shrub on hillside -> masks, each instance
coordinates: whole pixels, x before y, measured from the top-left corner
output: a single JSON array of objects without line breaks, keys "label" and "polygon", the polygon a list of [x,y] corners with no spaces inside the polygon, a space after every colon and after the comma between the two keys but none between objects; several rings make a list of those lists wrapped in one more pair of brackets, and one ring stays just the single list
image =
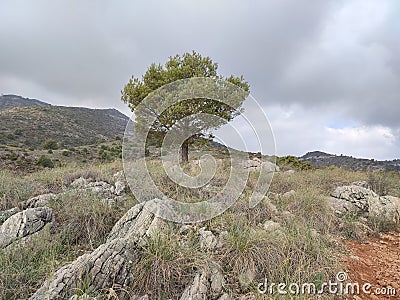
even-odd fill
[{"label": "shrub on hillside", "polygon": [[54,168],[54,164],[52,160],[44,155],[42,155],[37,162],[37,165],[48,168]]},{"label": "shrub on hillside", "polygon": [[57,142],[58,141],[52,140],[54,139],[49,139],[44,142],[42,146],[43,148],[44,149],[49,150],[47,149],[55,150],[59,148],[59,146]]},{"label": "shrub on hillside", "polygon": [[286,156],[282,157],[277,157],[276,162],[280,167],[286,168],[290,168],[298,170],[310,170],[315,168],[316,167],[312,166],[310,162],[304,162],[300,161],[297,157],[291,156]]}]

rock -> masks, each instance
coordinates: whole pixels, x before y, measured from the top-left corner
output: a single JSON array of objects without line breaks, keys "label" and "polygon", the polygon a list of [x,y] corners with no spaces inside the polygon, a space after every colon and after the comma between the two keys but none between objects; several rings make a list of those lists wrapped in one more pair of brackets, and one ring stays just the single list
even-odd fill
[{"label": "rock", "polygon": [[284,197],[288,198],[293,196],[297,193],[293,190],[289,190],[291,191],[285,192],[286,193],[282,194],[282,197]]},{"label": "rock", "polygon": [[49,194],[44,194],[33,197],[27,200],[20,203],[22,209],[32,208],[48,206],[49,202],[57,198],[57,195],[56,195],[52,193],[47,193]]},{"label": "rock", "polygon": [[210,295],[217,295],[221,293],[225,284],[225,280],[223,275],[219,266],[216,262],[210,262],[210,264],[206,266],[204,270],[196,274],[191,284],[186,287],[180,299],[183,300],[191,300],[210,299]]},{"label": "rock", "polygon": [[262,163],[262,169],[267,171],[268,172],[279,172],[280,170],[280,168],[274,163],[267,161],[266,161]]},{"label": "rock", "polygon": [[115,189],[114,193],[119,196],[124,192],[126,187],[125,180],[124,172],[122,171],[120,171],[113,175],[115,182]]},{"label": "rock", "polygon": [[0,248],[3,248],[9,245],[16,240],[28,236],[37,232],[43,228],[47,223],[51,222],[53,217],[52,210],[47,207],[39,207],[37,208],[30,208],[21,212],[17,213],[13,215],[4,222],[0,228]]},{"label": "rock", "polygon": [[8,218],[17,213],[21,211],[20,210],[18,207],[15,207],[4,211],[0,211],[0,224],[7,220]]},{"label": "rock", "polygon": [[382,217],[393,222],[398,222],[399,216],[398,206],[396,204],[396,198],[389,196],[379,197],[376,193],[369,189],[355,185],[345,186],[336,188],[334,192],[331,194],[332,198],[328,199],[329,202],[336,212],[337,214],[341,215],[348,212],[354,213],[360,216],[373,217]]},{"label": "rock", "polygon": [[243,164],[243,166],[245,169],[249,169],[258,170],[261,168],[267,172],[276,172],[280,171],[280,169],[276,164],[269,161],[263,161],[263,163],[260,159],[256,158],[253,158],[253,159],[245,161]]},{"label": "rock", "polygon": [[243,167],[246,169],[251,168],[257,169],[260,168],[261,164],[261,162],[258,158],[257,160],[255,159],[250,159],[252,160],[248,160],[243,163]]},{"label": "rock", "polygon": [[76,179],[69,185],[73,188],[78,189],[83,189],[87,186],[88,182],[85,178],[81,177],[80,177]]},{"label": "rock", "polygon": [[114,191],[116,195],[120,196],[122,193],[123,192],[124,192],[126,187],[124,182],[122,181],[119,181],[115,182],[115,191]]},{"label": "rock", "polygon": [[400,198],[392,196],[383,196],[382,195],[381,200],[382,198],[384,202],[390,201],[389,202],[393,203],[394,206],[396,206],[396,208],[400,215]]},{"label": "rock", "polygon": [[371,190],[364,188],[360,186],[350,185],[352,186],[345,186],[337,187],[331,194],[331,196],[338,199],[342,199],[351,203],[355,206],[362,211],[368,211],[368,198],[375,198],[379,196]]},{"label": "rock", "polygon": [[392,198],[390,196],[388,197],[382,197],[370,198],[369,201],[369,217],[372,217],[383,218],[393,223],[398,223],[399,221],[399,213],[397,205],[393,202]]},{"label": "rock", "polygon": [[217,264],[213,263],[210,269],[210,278],[211,286],[210,284],[211,291],[212,293],[217,294],[221,293],[224,285],[225,284],[225,280],[223,275],[220,269]]},{"label": "rock", "polygon": [[266,231],[275,231],[280,229],[281,227],[280,223],[272,221],[273,220],[266,220],[268,221],[264,222],[263,227]]},{"label": "rock", "polygon": [[356,215],[359,219],[355,224],[355,235],[362,237],[371,233],[373,231],[366,225],[370,219],[378,219],[383,222],[388,222],[394,224],[398,224],[400,216],[399,213],[399,207],[397,204],[397,198],[389,196],[380,197],[370,189],[365,188],[366,184],[365,182],[355,182],[359,185],[344,186],[336,188],[331,197],[327,199],[329,203],[339,217],[349,213]]},{"label": "rock", "polygon": [[370,185],[367,181],[356,181],[351,184],[353,185],[362,187],[366,189],[372,190],[371,186]]},{"label": "rock", "polygon": [[292,169],[286,171],[283,173],[288,174],[294,174],[296,171]]},{"label": "rock", "polygon": [[194,278],[192,283],[188,286],[187,286],[182,295],[180,299],[181,300],[206,300],[207,298],[208,292],[210,285],[207,275],[207,274],[203,273],[201,274],[196,274]]},{"label": "rock", "polygon": [[116,223],[108,237],[107,241],[92,252],[84,254],[70,264],[63,267],[56,271],[52,277],[47,281],[43,285],[30,299],[64,299],[70,297],[76,287],[84,282],[88,287],[88,293],[112,287],[116,285],[122,288],[114,290],[118,295],[118,299],[130,299],[126,290],[132,282],[135,276],[133,261],[138,258],[140,245],[144,245],[147,237],[153,236],[164,222],[149,211],[149,205],[153,205],[151,200],[147,202],[135,205]]},{"label": "rock", "polygon": [[216,249],[218,243],[218,239],[217,238],[211,231],[205,230],[205,228],[204,227],[199,229],[200,239],[200,248],[205,251],[212,251]]}]

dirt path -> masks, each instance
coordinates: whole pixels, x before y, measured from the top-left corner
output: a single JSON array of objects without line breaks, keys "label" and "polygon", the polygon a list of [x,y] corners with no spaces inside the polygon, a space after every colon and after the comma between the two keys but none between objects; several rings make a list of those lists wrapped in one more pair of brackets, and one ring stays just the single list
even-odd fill
[{"label": "dirt path", "polygon": [[[346,240],[346,247],[351,253],[346,261],[348,265],[349,277],[349,281],[354,282],[358,282],[361,290],[364,283],[370,283],[372,288],[368,289],[371,294],[360,292],[360,295],[354,297],[349,299],[400,299],[400,233],[395,232],[382,235],[380,238],[369,238],[365,243],[361,243],[351,240]],[[396,294],[393,295],[394,288]]]}]

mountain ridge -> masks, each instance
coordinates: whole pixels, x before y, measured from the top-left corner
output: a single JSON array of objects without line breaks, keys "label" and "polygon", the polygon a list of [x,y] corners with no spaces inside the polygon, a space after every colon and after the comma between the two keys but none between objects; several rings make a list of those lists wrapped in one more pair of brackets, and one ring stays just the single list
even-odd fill
[{"label": "mountain ridge", "polygon": [[400,172],[400,159],[388,160],[383,161],[381,160],[372,159],[358,158],[341,154],[341,155],[332,154],[320,151],[311,151],[298,158],[303,162],[309,162],[313,165],[319,167],[326,167],[333,166],[340,167],[351,170],[360,171],[395,171]]},{"label": "mountain ridge", "polygon": [[86,145],[101,142],[113,140],[117,137],[122,137],[124,133],[126,125],[129,119],[126,115],[113,108],[105,109],[97,109],[82,107],[56,106],[36,99],[25,98],[21,96],[11,95],[2,95],[0,98],[0,144],[6,145],[11,144],[24,147],[39,147],[47,140],[52,139],[57,141],[61,147],[70,147]]}]

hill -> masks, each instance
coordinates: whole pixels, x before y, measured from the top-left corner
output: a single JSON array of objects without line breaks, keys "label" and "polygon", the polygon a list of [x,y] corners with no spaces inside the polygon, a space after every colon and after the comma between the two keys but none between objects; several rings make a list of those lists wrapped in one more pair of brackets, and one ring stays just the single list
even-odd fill
[{"label": "hill", "polygon": [[300,161],[305,162],[309,162],[314,165],[318,167],[325,167],[332,166],[341,167],[349,170],[364,171],[368,170],[373,171],[396,171],[400,172],[400,159],[383,161],[372,159],[355,158],[355,157],[343,155],[336,155],[323,152],[319,151],[307,152],[303,157],[299,157]]},{"label": "hill", "polygon": [[9,95],[1,95],[0,98],[0,110],[1,110],[18,107],[41,106],[50,106],[50,104],[41,101],[36,99],[25,98],[17,95],[13,95],[11,94]]},{"label": "hill", "polygon": [[86,145],[101,142],[113,140],[118,136],[122,137],[129,118],[115,109],[94,109],[78,107],[73,107],[55,106],[36,100],[11,95],[1,96],[0,103],[0,145],[15,145],[25,147],[41,147],[46,140],[53,139],[57,141],[60,147],[70,147]]}]

